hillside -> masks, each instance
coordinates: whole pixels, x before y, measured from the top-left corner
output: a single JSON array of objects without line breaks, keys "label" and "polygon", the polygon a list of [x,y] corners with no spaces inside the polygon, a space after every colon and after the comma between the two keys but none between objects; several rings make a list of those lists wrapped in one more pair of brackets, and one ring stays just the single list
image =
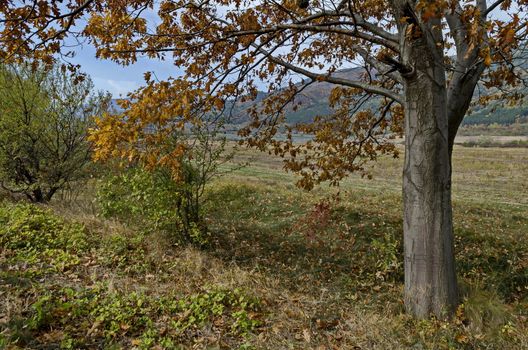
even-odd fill
[{"label": "hillside", "polygon": [[[315,116],[328,114],[332,112],[328,102],[330,94],[335,85],[325,82],[316,82],[305,88],[301,94],[296,98],[296,103],[300,103],[297,110],[294,111],[291,107],[286,109],[286,117],[288,123],[310,122]],[[463,125],[475,125],[479,124],[486,125],[494,124],[509,125],[517,121],[528,122],[528,105],[523,105],[514,107],[495,106],[491,106],[484,108],[479,108],[475,107],[467,117],[463,120]],[[336,72],[334,75],[341,78],[359,79],[364,72],[364,68],[351,68]],[[244,123],[247,119],[242,111],[253,104],[246,103],[236,108],[236,116],[235,123]],[[257,102],[261,101],[267,94],[261,91],[257,97]]]},{"label": "hillside", "polygon": [[[332,90],[336,85],[326,82],[316,82],[305,88],[296,98],[295,103],[299,104],[297,109],[295,110],[290,106],[286,108],[286,118],[288,123],[293,124],[301,122],[311,122],[315,116],[327,115],[331,113],[331,109],[328,103],[328,99]],[[485,108],[475,107],[471,112],[464,120],[462,125],[487,125],[496,124],[507,125],[515,123],[517,121],[528,122],[528,105],[511,107],[499,106],[489,106]],[[248,117],[245,111],[256,103],[258,103],[264,99],[267,94],[263,91],[259,92],[255,101],[243,103],[237,103],[233,110],[234,117],[230,119],[229,124],[243,124],[248,121]],[[364,72],[364,68],[350,68],[335,72],[335,77],[354,79],[360,79]],[[111,108],[116,111],[121,111],[121,109],[117,104],[117,99],[112,100]]]}]

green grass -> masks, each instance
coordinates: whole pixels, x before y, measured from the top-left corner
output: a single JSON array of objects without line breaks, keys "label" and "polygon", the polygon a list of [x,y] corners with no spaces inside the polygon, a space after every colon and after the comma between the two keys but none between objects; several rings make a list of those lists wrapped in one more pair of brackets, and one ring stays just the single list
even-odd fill
[{"label": "green grass", "polygon": [[[515,207],[528,207],[528,182],[525,177],[528,172],[528,149],[518,148],[470,148],[455,146],[453,162],[453,197],[455,201],[473,202],[478,205],[486,203],[511,205]],[[390,192],[397,195],[401,193],[401,177],[403,166],[403,150],[400,146],[400,158],[382,157],[376,162],[369,163],[372,179],[363,178],[357,175],[352,175],[343,181],[340,187],[341,191],[352,191],[361,190]],[[263,153],[259,153],[252,150],[243,149],[236,155],[235,162],[241,163],[250,162],[250,165],[229,176],[271,184],[278,182],[287,186],[295,183],[297,177],[282,171],[282,159]]]},{"label": "green grass", "polygon": [[[456,151],[454,179],[454,207],[457,265],[463,300],[455,318],[450,321],[411,319],[403,310],[402,230],[400,185],[401,159],[382,158],[372,169],[373,181],[352,176],[338,188],[321,187],[309,193],[294,187],[295,177],[281,171],[280,160],[250,151],[239,152],[235,163],[254,158],[256,164],[239,169],[212,183],[206,191],[207,222],[211,236],[209,247],[201,250],[173,245],[169,239],[157,232],[147,232],[96,216],[89,195],[74,204],[54,203],[52,212],[37,207],[4,203],[0,212],[0,262],[2,269],[0,292],[5,301],[0,306],[0,346],[11,349],[68,347],[81,348],[260,349],[528,349],[528,200],[526,182],[528,149],[486,149],[458,147]],[[51,250],[54,254],[37,254]]]},{"label": "green grass", "polygon": [[[260,324],[260,301],[240,288],[218,284],[211,279],[206,279],[195,269],[203,258],[198,251],[180,250],[178,256],[169,251],[163,253],[161,249],[172,249],[162,240],[152,243],[154,237],[117,229],[106,232],[98,231],[92,223],[91,231],[81,224],[68,222],[46,209],[31,205],[2,203],[0,211],[0,230],[1,258],[0,291],[4,297],[0,310],[0,348],[7,348],[142,348],[175,348],[204,339],[206,335],[222,334],[222,341],[230,347],[238,347]],[[183,279],[173,288],[168,287],[179,278]]]},{"label": "green grass", "polygon": [[476,140],[472,140],[460,143],[458,143],[462,146],[467,147],[496,148],[528,148],[528,140],[515,140],[499,142],[487,137],[481,137]]}]

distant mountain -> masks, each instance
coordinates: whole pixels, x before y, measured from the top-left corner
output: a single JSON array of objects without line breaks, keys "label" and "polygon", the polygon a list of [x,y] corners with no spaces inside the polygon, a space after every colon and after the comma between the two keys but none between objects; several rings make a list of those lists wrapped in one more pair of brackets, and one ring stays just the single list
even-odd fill
[{"label": "distant mountain", "polygon": [[[297,96],[295,101],[300,104],[295,112],[292,107],[286,108],[286,121],[292,124],[312,121],[315,116],[327,115],[333,112],[328,102],[331,91],[336,85],[326,82],[316,82],[307,87]],[[511,124],[517,121],[528,122],[528,105],[523,105],[514,107],[496,106],[490,106],[483,108],[474,108],[470,114],[466,116],[462,124],[464,125],[485,124]],[[260,91],[257,98],[254,102],[237,105],[235,113],[236,117],[234,123],[244,123],[249,118],[244,113],[245,109],[261,101],[266,97],[266,93]],[[352,68],[335,72],[334,75],[341,78],[346,78],[354,80],[360,79],[365,72],[363,68]],[[369,104],[374,105],[377,98],[373,98]]]},{"label": "distant mountain", "polygon": [[[285,109],[287,122],[292,124],[302,122],[308,122],[312,121],[314,117],[321,115],[327,115],[333,112],[328,103],[328,99],[332,90],[337,85],[326,82],[314,82],[305,88],[296,96],[295,101],[296,109],[295,111],[292,104]],[[264,92],[259,92],[255,101],[248,102],[237,104],[234,109],[234,117],[232,122],[235,124],[241,124],[247,121],[248,117],[245,112],[247,109],[263,100],[268,95]],[[360,79],[365,72],[363,68],[350,68],[334,72],[332,76],[356,80]]]},{"label": "distant mountain", "polygon": [[[308,122],[312,121],[314,117],[333,113],[327,101],[331,92],[335,85],[327,82],[315,82],[307,87],[297,96],[295,101],[298,105],[296,111],[290,105],[285,109],[286,115],[286,121],[291,124],[302,122]],[[523,106],[509,107],[500,106],[481,108],[476,108],[463,120],[463,125],[484,124],[510,124],[518,120],[524,121],[528,122],[528,105],[521,105]],[[257,103],[261,102],[267,95],[265,92],[259,92],[256,99],[254,101],[242,103],[237,103],[233,109],[233,117],[229,124],[245,124],[249,119],[246,110]],[[351,68],[335,72],[333,76],[355,80],[360,79],[365,72],[363,68]],[[117,103],[117,99],[113,99],[111,103],[111,108],[117,112],[123,112]],[[376,103],[376,99],[374,99],[368,104],[372,105]]]},{"label": "distant mountain", "polygon": [[516,122],[528,123],[528,105],[525,104],[520,106],[488,106],[484,108],[475,108],[470,114],[465,117],[462,124],[465,125],[481,125],[500,124],[505,125],[512,124]]}]

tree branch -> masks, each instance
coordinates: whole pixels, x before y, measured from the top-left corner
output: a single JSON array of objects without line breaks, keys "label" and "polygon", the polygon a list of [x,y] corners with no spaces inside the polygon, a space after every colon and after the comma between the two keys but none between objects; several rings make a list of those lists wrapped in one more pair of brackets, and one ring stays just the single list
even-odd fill
[{"label": "tree branch", "polygon": [[[346,79],[312,72],[300,67],[294,65],[279,58],[273,56],[265,50],[261,48],[257,48],[259,52],[267,57],[271,61],[274,63],[284,67],[289,70],[305,76],[316,81],[323,81],[335,84],[356,88],[378,95],[384,96],[393,100],[403,105],[403,97],[400,95],[390,90],[363,82]],[[255,47],[257,45],[251,44]]]},{"label": "tree branch", "polygon": [[486,9],[482,14],[484,18],[496,8],[506,0],[497,0]]},{"label": "tree branch", "polygon": [[385,64],[369,54],[367,50],[356,45],[355,44],[354,49],[363,59],[367,63],[374,67],[380,75],[383,75],[388,77],[396,82],[401,84],[403,81],[400,73],[396,71],[390,72],[391,68],[389,65]]}]

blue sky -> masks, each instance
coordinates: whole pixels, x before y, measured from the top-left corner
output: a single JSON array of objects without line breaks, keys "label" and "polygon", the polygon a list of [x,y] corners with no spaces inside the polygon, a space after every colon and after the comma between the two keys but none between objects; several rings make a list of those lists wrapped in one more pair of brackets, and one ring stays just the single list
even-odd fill
[{"label": "blue sky", "polygon": [[[80,64],[84,72],[90,75],[95,85],[96,89],[109,91],[115,98],[125,95],[143,85],[144,81],[143,76],[144,72],[149,71],[153,72],[160,80],[167,79],[170,75],[174,77],[180,75],[182,71],[177,68],[171,61],[161,61],[148,58],[140,58],[136,64],[126,67],[107,60],[96,60],[94,47],[86,43],[76,48],[77,55],[72,59],[67,60],[73,63]],[[143,13],[153,25],[158,22],[156,13],[156,9],[151,9]],[[504,13],[496,10],[493,17],[498,18],[506,17]]]},{"label": "blue sky", "polygon": [[76,48],[76,56],[72,59],[68,59],[69,62],[81,65],[81,70],[90,75],[95,85],[96,89],[109,91],[115,99],[120,95],[125,96],[128,92],[132,91],[144,84],[143,73],[147,71],[153,71],[159,79],[165,79],[170,76],[177,76],[182,72],[169,61],[162,61],[146,58],[140,58],[136,64],[128,66],[123,66],[108,60],[100,60],[95,58],[95,49],[90,44],[84,44]]}]

